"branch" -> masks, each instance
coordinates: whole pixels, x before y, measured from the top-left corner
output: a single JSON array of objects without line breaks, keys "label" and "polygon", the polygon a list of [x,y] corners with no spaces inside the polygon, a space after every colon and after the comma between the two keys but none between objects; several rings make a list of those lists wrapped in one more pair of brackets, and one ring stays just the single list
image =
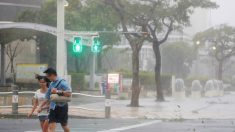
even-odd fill
[{"label": "branch", "polygon": [[[125,14],[124,5],[119,1],[121,0],[105,0],[105,3],[111,6],[112,7],[113,7],[117,14],[120,19],[123,31],[124,32],[128,32],[128,30],[127,25],[125,21],[125,16],[124,18]],[[132,39],[130,35],[131,34],[124,34],[126,38],[130,41],[132,41]]]},{"label": "branch", "polygon": [[173,21],[174,20],[170,19],[170,23],[168,26],[165,22],[165,20],[163,17],[162,21],[163,25],[164,25],[168,28],[166,33],[163,39],[159,41],[159,44],[161,44],[165,42],[168,38],[169,34],[173,31]]},{"label": "branch", "polygon": [[150,41],[158,41],[156,34],[156,32],[157,26],[155,24],[154,30],[148,23],[148,28],[150,31],[151,37],[152,35],[152,40]]},{"label": "branch", "polygon": [[14,49],[13,53],[13,57],[16,57],[17,56],[16,52],[18,47],[20,43],[18,41],[17,44]]}]

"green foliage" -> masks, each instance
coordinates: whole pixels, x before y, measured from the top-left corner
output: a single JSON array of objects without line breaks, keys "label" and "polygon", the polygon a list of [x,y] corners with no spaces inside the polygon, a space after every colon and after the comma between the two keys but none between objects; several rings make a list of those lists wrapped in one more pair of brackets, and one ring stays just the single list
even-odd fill
[{"label": "green foliage", "polygon": [[205,49],[206,47],[209,52],[209,54],[217,59],[217,61],[224,61],[224,60],[229,58],[234,55],[235,55],[235,27],[233,27],[226,25],[219,25],[219,26],[211,28],[202,32],[197,33],[194,37],[194,41],[200,41],[202,45]]},{"label": "green foliage", "polygon": [[[112,31],[117,30],[118,22],[115,16],[110,8],[104,5],[100,2],[96,0],[91,0],[81,3],[80,0],[68,0],[69,6],[65,8],[65,28],[70,30],[77,31]],[[55,0],[48,0],[43,3],[41,10],[35,11],[28,10],[21,13],[19,16],[17,21],[22,22],[27,22],[38,23],[56,27],[56,14],[57,10],[56,5],[57,5]],[[50,60],[55,60],[56,52],[56,40],[54,36],[49,35],[45,33],[38,33],[37,40],[39,44],[40,50],[40,55],[41,63],[47,63],[51,66],[55,66],[55,62]],[[84,67],[87,68],[89,65],[88,61],[90,54],[90,52],[83,53],[75,55],[69,52],[72,52],[70,43],[68,41],[68,53],[70,54],[68,58],[68,63],[72,65],[68,65],[69,70],[74,71],[74,64],[76,72],[80,72],[85,70]],[[103,45],[111,45],[115,44],[119,40],[119,36],[115,34],[100,33],[100,37]],[[104,53],[100,53],[98,56],[99,61]],[[85,50],[88,47],[84,47]],[[75,57],[79,57],[79,61],[77,58]],[[100,64],[100,62],[97,63]]]},{"label": "green foliage", "polygon": [[[140,78],[140,84],[144,86],[146,88],[150,90],[154,90],[155,88],[154,83],[155,85],[155,77],[153,72],[145,72],[141,71],[139,76]],[[168,95],[171,91],[171,81],[172,75],[168,74],[164,74],[162,75],[161,76],[162,86],[164,90]],[[123,78],[132,78],[132,74],[131,71],[120,71],[121,75],[122,73]]]},{"label": "green foliage", "polygon": [[171,82],[172,84],[172,75],[168,74],[162,74],[161,77],[161,82],[162,88],[165,92],[167,95],[172,95]]},{"label": "green foliage", "polygon": [[70,73],[71,77],[72,77],[71,84],[71,85],[73,89],[73,91],[80,91],[85,89],[85,74],[83,73]]},{"label": "green foliage", "polygon": [[191,67],[193,61],[196,57],[195,49],[189,44],[185,42],[173,42],[175,43],[170,43],[163,46],[162,51],[162,67],[163,73],[168,74],[176,75],[178,77],[183,78],[187,76],[190,71],[190,67]]},{"label": "green foliage", "polygon": [[185,83],[186,87],[190,88],[192,84],[193,81],[195,80],[199,80],[201,83],[203,87],[210,78],[205,76],[190,76],[185,79]]}]

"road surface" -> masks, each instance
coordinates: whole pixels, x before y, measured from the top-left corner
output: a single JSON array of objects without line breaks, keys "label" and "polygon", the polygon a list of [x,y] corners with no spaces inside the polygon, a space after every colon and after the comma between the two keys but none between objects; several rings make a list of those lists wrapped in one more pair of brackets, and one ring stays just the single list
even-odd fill
[{"label": "road surface", "polygon": [[[234,125],[235,120],[230,119],[228,120],[205,120],[201,119],[195,120],[170,121],[155,120],[133,119],[70,119],[71,132],[235,132],[235,123]],[[38,124],[38,120],[34,119],[0,119],[0,132],[39,132],[40,130]],[[57,131],[61,131],[61,127],[59,125]]]}]

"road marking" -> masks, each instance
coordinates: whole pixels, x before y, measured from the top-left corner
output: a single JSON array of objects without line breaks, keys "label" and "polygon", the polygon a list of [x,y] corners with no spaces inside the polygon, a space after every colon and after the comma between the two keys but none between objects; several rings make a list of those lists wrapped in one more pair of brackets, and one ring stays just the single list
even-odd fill
[{"label": "road marking", "polygon": [[39,130],[35,130],[37,131],[23,131],[26,132],[42,132]]},{"label": "road marking", "polygon": [[163,121],[159,120],[155,120],[155,121],[148,122],[135,125],[132,125],[130,126],[117,128],[108,130],[98,131],[99,132],[116,132],[128,130],[141,127],[148,126],[154,124],[160,123]]}]

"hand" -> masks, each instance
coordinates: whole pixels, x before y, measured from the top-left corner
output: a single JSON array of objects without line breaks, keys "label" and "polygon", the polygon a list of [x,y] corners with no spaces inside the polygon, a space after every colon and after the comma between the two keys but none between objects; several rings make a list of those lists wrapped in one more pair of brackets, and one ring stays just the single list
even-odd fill
[{"label": "hand", "polygon": [[31,111],[28,115],[28,118],[31,118],[33,113]]},{"label": "hand", "polygon": [[42,110],[42,108],[40,106],[37,111],[39,114]]},{"label": "hand", "polygon": [[58,91],[56,88],[52,88],[51,90],[51,94],[57,94],[57,90]]}]

